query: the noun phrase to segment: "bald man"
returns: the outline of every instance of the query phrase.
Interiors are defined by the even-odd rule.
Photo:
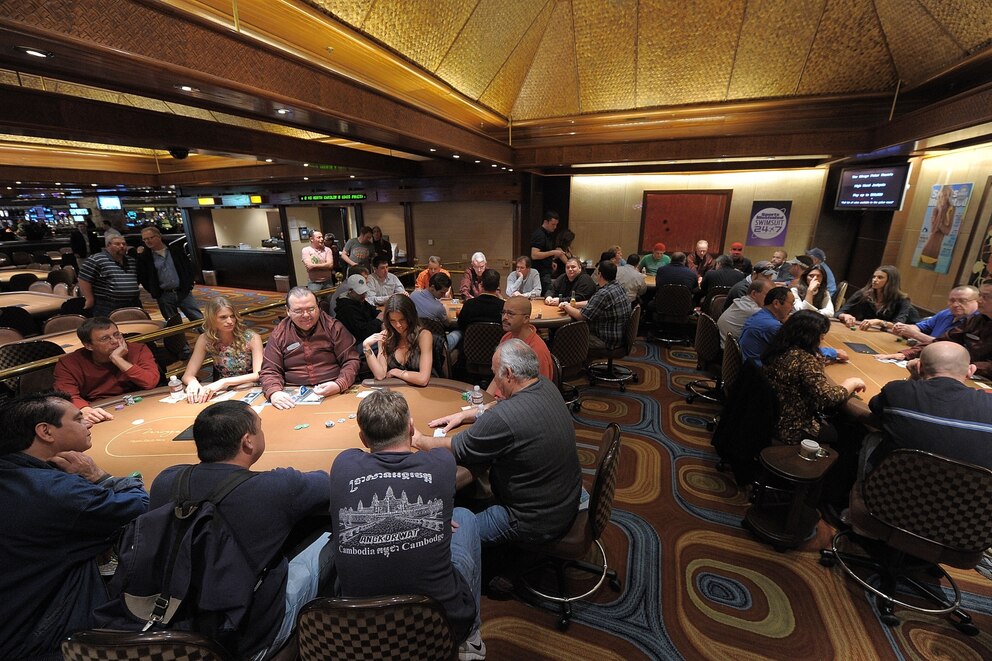
[[[885,455],[897,448],[917,449],[992,469],[992,395],[969,387],[966,382],[975,372],[968,350],[956,342],[936,342],[924,348],[920,355],[920,379],[889,382],[868,404],[885,433],[885,438],[870,459],[870,464],[876,467]]]
[[[535,326],[530,323],[531,306],[529,298],[519,297],[514,297],[506,300],[503,306],[501,321],[505,334],[501,339],[500,344],[512,339],[519,339],[526,343],[536,354],[539,365],[539,373],[553,382],[553,365],[551,355],[546,344],[539,334]],[[493,397],[502,398],[494,379],[490,384],[487,390]]]

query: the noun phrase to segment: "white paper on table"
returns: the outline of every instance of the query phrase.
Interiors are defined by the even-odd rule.
[[[434,437],[436,438],[441,437],[445,437],[445,433],[444,428],[440,427],[434,430],[433,438]]]
[[[262,411],[268,404],[268,402],[265,403],[251,406],[251,407],[256,413],[260,415]]]
[[[163,403],[174,404],[186,400],[186,396],[184,392],[182,393],[172,393],[159,401]]]
[[[364,390],[357,393],[356,396],[358,399],[362,399],[368,396],[374,392],[376,391],[374,390],[369,389],[371,390]]]

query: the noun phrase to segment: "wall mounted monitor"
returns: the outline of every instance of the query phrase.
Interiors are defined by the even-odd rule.
[[[97,201],[98,207],[102,210],[121,210],[122,208],[121,202],[119,196],[98,196]]]
[[[844,168],[841,174],[835,206],[835,210],[897,210],[901,208],[905,192],[910,165],[894,165],[865,168]]]

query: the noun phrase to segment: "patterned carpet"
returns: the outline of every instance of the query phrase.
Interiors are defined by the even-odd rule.
[[[636,371],[640,380],[623,394],[608,386],[585,390],[582,412],[575,414],[578,449],[589,487],[603,429],[613,421],[622,427],[623,445],[613,518],[604,540],[611,566],[618,571],[624,589],[618,595],[605,584],[590,602],[575,605],[571,627],[564,633],[555,628],[557,616],[515,600],[499,601],[483,597],[483,635],[491,660],[550,659],[929,659],[992,659],[992,582],[974,571],[951,571],[965,595],[964,604],[983,633],[976,637],[963,636],[944,619],[896,609],[903,623],[894,629],[881,624],[871,602],[838,568],[828,569],[818,565],[818,549],[828,544],[833,530],[822,521],[813,537],[797,550],[781,554],[754,539],[739,526],[748,504],[729,474],[719,473],[704,422],[716,408],[697,402],[690,406],[683,398],[685,382],[698,377],[692,349],[667,350],[639,340],[634,355],[622,362]],[[197,287],[197,296],[230,295],[239,307],[277,298],[275,293]],[[272,327],[279,309],[247,320],[257,328]],[[576,576],[575,586],[587,579]]]

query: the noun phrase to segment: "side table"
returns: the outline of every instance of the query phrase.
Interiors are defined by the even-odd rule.
[[[799,446],[769,446],[760,452],[760,463],[767,474],[785,481],[792,487],[791,499],[778,502],[769,502],[758,492],[756,501],[747,511],[742,525],[756,536],[772,545],[776,550],[781,551],[798,546],[811,534],[820,518],[816,505],[819,495],[823,476],[832,467],[838,456],[837,450],[823,448],[825,454],[812,460],[802,457],[799,453]]]

